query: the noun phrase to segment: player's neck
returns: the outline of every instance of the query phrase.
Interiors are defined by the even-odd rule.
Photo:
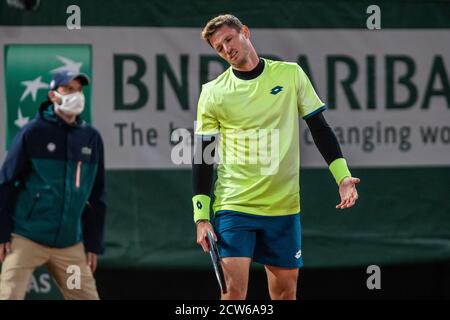
[[[253,70],[258,64],[260,60],[259,57],[253,47],[252,50],[250,50],[249,56],[247,60],[244,65],[240,66],[234,66],[232,67],[234,70],[246,72]]]
[[[233,69],[232,71],[234,75],[238,78],[242,80],[251,80],[256,78],[263,73],[265,66],[264,60],[263,59],[259,59],[259,61],[255,68],[249,71],[241,71]]]

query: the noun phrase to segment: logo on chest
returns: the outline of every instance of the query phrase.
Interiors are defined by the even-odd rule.
[[[88,147],[84,147],[81,149],[81,153],[84,155],[86,155],[90,156],[92,153],[92,149]]]
[[[47,150],[52,153],[56,150],[56,146],[55,143],[51,142],[47,144]]]
[[[276,87],[272,88],[270,93],[274,95],[276,95],[280,92],[282,91],[283,87],[281,86],[274,86]]]

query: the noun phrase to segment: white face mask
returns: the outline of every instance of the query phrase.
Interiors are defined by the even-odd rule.
[[[61,105],[56,102],[55,103],[55,107],[67,114],[78,115],[82,113],[84,109],[85,103],[85,98],[82,92],[76,92],[71,94],[63,95],[62,95],[56,91],[54,91],[55,96],[61,99]]]

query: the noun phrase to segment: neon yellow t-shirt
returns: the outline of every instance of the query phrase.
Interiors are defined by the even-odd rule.
[[[204,85],[198,102],[196,135],[212,135],[219,134],[219,153],[221,157],[218,167],[218,176],[214,188],[215,200],[213,206],[214,213],[221,210],[230,210],[265,216],[277,216],[293,214],[300,212],[299,179],[299,171],[300,161],[298,116],[306,118],[321,111],[326,107],[317,95],[309,79],[302,69],[295,63],[281,62],[265,59],[264,71],[257,77],[250,80],[243,80],[236,77],[230,67],[216,79]]]

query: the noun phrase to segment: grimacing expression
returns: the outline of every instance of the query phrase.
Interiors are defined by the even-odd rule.
[[[226,25],[222,25],[211,37],[210,42],[212,46],[220,56],[224,59],[231,65],[237,67],[243,66],[247,62],[250,50],[249,29],[245,26],[242,27],[241,31],[238,31],[234,28]]]

